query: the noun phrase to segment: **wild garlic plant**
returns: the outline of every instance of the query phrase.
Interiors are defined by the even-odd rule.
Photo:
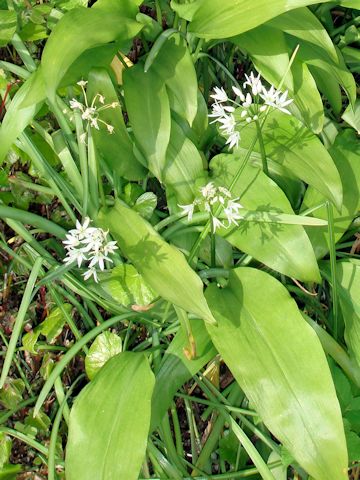
[[[272,85],[269,89],[265,89],[259,73],[256,77],[252,71],[249,75],[245,75],[246,80],[243,84],[244,93],[238,86],[233,86],[232,89],[236,96],[236,100],[232,100],[225,91],[223,87],[215,87],[214,92],[211,96],[214,100],[212,107],[212,113],[208,116],[214,119],[211,123],[219,123],[221,134],[227,138],[226,144],[231,148],[238,147],[241,138],[240,133],[240,129],[251,122],[256,122],[258,127],[260,120],[269,108],[277,109],[290,116],[290,112],[287,108],[293,101],[293,99],[288,99],[288,90],[283,93]],[[236,112],[237,109],[242,112]]]
[[[107,241],[108,232],[100,228],[90,226],[90,218],[87,216],[82,224],[78,221],[76,223],[76,228],[69,231],[63,244],[68,253],[63,261],[68,265],[72,265],[75,261],[80,269],[83,262],[88,263],[87,269],[83,275],[85,281],[92,277],[98,282],[97,272],[96,267],[99,267],[102,272],[105,268],[105,261],[113,263],[113,261],[109,256],[118,248],[115,241]]]

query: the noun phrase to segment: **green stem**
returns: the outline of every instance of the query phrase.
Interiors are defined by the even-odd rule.
[[[256,125],[257,133],[261,156],[263,169],[264,173],[269,176],[269,172],[267,162],[266,154],[263,139],[260,123],[257,119],[255,123]]]
[[[211,263],[211,268],[215,268],[216,266],[216,242],[215,231],[213,215],[211,215],[211,232],[210,236],[211,244],[211,260],[210,265]]]
[[[5,433],[5,434],[13,437],[27,444],[31,447],[35,449],[46,456],[48,455],[48,449],[44,446],[32,438],[22,433],[12,429],[4,427],[0,427],[0,432]]]

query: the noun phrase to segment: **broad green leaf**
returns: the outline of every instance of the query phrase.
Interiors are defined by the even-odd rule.
[[[71,65],[82,53],[91,48],[117,40],[124,47],[141,30],[141,25],[134,20],[125,15],[120,3],[118,7],[113,9],[100,8],[100,3],[103,5],[109,2],[97,2],[97,8],[76,8],[66,13],[54,28],[45,46],[42,57],[42,62],[43,76],[46,87],[47,95],[54,100],[56,90],[61,80]],[[57,55],[60,50],[62,55]]]
[[[19,403],[23,401],[23,397],[22,396],[25,389],[25,385],[22,379],[18,378],[14,379],[10,377],[7,377],[5,382],[3,388],[0,389],[0,404],[7,409],[10,410],[17,408]]]
[[[169,142],[171,125],[169,100],[164,82],[151,68],[149,72],[144,73],[143,69],[139,64],[126,70],[123,75],[124,83],[125,102],[131,126],[136,140],[140,148],[148,163],[149,170],[160,180],[162,180],[163,170],[165,163],[166,150]]]
[[[360,364],[360,301],[359,297],[360,279],[360,263],[356,260],[338,262],[336,268],[336,274],[337,278],[341,310],[342,310],[345,327],[344,337],[349,349],[351,355],[356,361],[359,366]]]
[[[358,135],[360,135],[360,99],[357,99],[353,107],[350,105],[348,106],[342,116],[342,119],[348,124],[355,129]]]
[[[255,3],[244,0],[203,0],[193,15],[189,30],[201,38],[225,38],[233,36],[249,30],[275,17],[288,11],[316,3],[314,0],[273,0],[270,2],[267,0],[259,0]],[[327,0],[323,0],[322,3]]]
[[[295,58],[289,72],[289,54],[291,52],[287,44],[285,36],[283,32],[267,25],[262,25],[236,37],[232,41],[241,48],[245,48],[251,57],[256,68],[269,83],[276,86],[283,85],[282,90],[289,90],[289,98],[294,99],[294,103],[290,106],[292,113],[306,124],[309,128],[315,132],[321,132],[324,119],[323,103],[315,82],[306,65]]]
[[[216,355],[216,351],[212,344],[203,322],[199,320],[192,321],[192,333],[194,337],[196,346],[196,358],[190,361],[184,353],[184,348],[187,344],[187,338],[183,329],[180,329],[170,344],[164,355],[159,371],[156,376],[156,379],[152,401],[151,432],[160,424],[175,395],[179,388],[184,384]]]
[[[0,46],[3,46],[10,42],[12,38],[16,31],[17,23],[17,16],[15,11],[5,10],[0,10]]]
[[[334,209],[333,211],[334,221],[334,229],[335,241],[339,241],[348,228],[352,221],[357,215],[360,208],[360,164],[359,160],[360,150],[360,145],[357,136],[354,131],[347,129],[339,134],[336,138],[334,144],[330,147],[329,151],[339,172],[342,182],[344,195],[340,212]],[[329,241],[328,230],[325,226],[315,229],[307,229],[308,235],[311,241],[317,258],[321,258],[327,254],[329,250]],[[306,192],[301,209],[303,211],[309,208],[313,208],[326,202],[326,198],[313,188],[309,187]],[[327,210],[325,206],[314,211],[312,214],[319,218],[327,219]]]
[[[181,116],[186,119],[191,127],[197,112],[197,93],[198,87],[196,73],[192,59],[186,42],[180,35],[176,35],[167,40],[160,50],[156,58],[151,67],[160,77],[166,85],[169,97],[170,107]]]
[[[352,74],[347,67],[340,51],[336,49],[337,57],[337,62],[322,47],[289,37],[289,45],[293,48],[300,43],[300,47],[297,55],[298,59],[306,63],[309,67],[315,78],[315,79],[321,75],[323,83],[326,84],[327,79],[333,77],[332,80],[336,80],[339,85],[344,89],[350,101],[354,104],[356,97],[356,86],[354,78]],[[331,88],[332,83],[331,83],[329,88]]]
[[[146,170],[139,162],[133,151],[133,143],[127,131],[123,118],[122,112],[115,89],[112,83],[109,73],[104,69],[94,69],[89,73],[87,93],[89,104],[97,93],[105,96],[105,104],[117,103],[119,105],[115,108],[109,108],[102,111],[99,117],[104,121],[114,127],[114,131],[111,135],[104,127],[99,130],[93,129],[92,132],[95,144],[100,154],[112,172],[116,172],[120,177],[124,177],[129,180],[136,180],[144,178]]]
[[[103,210],[98,217],[98,221],[105,229],[109,229],[111,234],[118,243],[124,255],[129,258],[148,285],[162,297],[187,311],[211,323],[214,321],[203,294],[203,286],[200,279],[187,263],[183,254],[173,246],[169,245],[153,228],[153,227],[134,211],[117,201],[114,207],[108,210]]]
[[[274,223],[260,223],[241,221],[239,227],[226,230],[222,229],[220,233],[228,242],[267,265],[271,268],[286,275],[306,281],[320,281],[320,276],[314,253],[310,242],[303,228],[297,225],[282,225]],[[256,214],[265,215],[269,211],[288,214],[294,214],[287,197],[278,186],[258,168],[248,164],[243,171],[238,181],[234,186],[232,192],[235,197],[240,197],[240,202],[246,209],[251,210]],[[222,154],[213,158],[210,164],[213,174],[213,178],[217,184],[229,187],[243,160],[243,153],[240,157],[238,153],[230,155]]]
[[[97,337],[90,347],[85,359],[85,367],[86,373],[89,379],[92,380],[101,368],[105,365],[107,361],[122,351],[122,342],[119,336],[109,331],[107,331],[98,335]]]
[[[185,205],[191,203],[197,193],[196,181],[203,173],[203,163],[199,151],[190,139],[186,137],[183,131],[174,119],[171,123],[171,130],[170,139],[166,154],[166,164],[163,171],[163,180],[167,190],[168,203],[171,203],[170,197],[175,196],[173,203]]]
[[[111,270],[111,274],[109,278],[102,279],[100,284],[103,289],[111,295],[111,297],[124,306],[135,305],[145,306],[151,303],[155,299],[156,295],[155,293],[131,264],[123,264],[117,266]]]
[[[286,33],[323,48],[332,57],[335,62],[338,60],[336,51],[333,43],[329,35],[317,17],[307,8],[300,8],[285,13],[274,18],[268,22],[269,25],[278,29]]]
[[[342,202],[342,186],[340,177],[332,158],[318,138],[294,117],[282,113],[278,111],[274,111],[268,117],[263,129],[263,135],[267,157],[271,160],[278,163],[292,174],[314,187],[335,204],[336,207],[340,210]],[[241,146],[248,149],[256,133],[255,125],[251,124],[242,130],[242,135]],[[259,151],[258,145],[255,145],[255,151]]]
[[[34,102],[32,105],[22,108],[21,104],[27,97],[35,86],[42,82],[38,72],[34,72],[31,76],[20,88],[12,99],[0,127],[0,165],[11,146],[40,109],[44,100],[44,96],[38,99],[38,102]],[[44,92],[44,88],[42,84],[41,90]]]
[[[143,354],[123,352],[110,359],[98,373],[90,384],[83,389],[76,399],[70,414],[69,430],[65,461],[66,479],[71,480],[118,480],[122,478],[129,480],[137,480],[145,454],[150,421],[151,407],[151,399],[154,383],[154,378],[146,358]]]
[[[142,217],[148,220],[151,218],[157,205],[157,199],[156,195],[152,192],[145,192],[137,198],[134,206],[134,210],[138,212]]]
[[[250,268],[239,268],[231,272],[228,286],[220,290],[214,282],[206,291],[206,297],[218,323],[218,327],[206,326],[214,344],[237,381],[273,435],[279,439],[294,458],[315,480],[345,480],[347,476],[347,451],[340,409],[325,354],[315,333],[302,317],[296,304],[282,284],[266,273]]]

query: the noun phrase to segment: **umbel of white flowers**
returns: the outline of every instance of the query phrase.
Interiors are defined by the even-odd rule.
[[[219,122],[221,132],[227,139],[226,143],[231,148],[238,147],[240,139],[240,133],[238,128],[254,121],[258,121],[268,108],[271,108],[279,110],[286,114],[291,114],[287,107],[294,101],[287,98],[288,90],[283,93],[272,86],[267,90],[263,85],[259,73],[256,77],[252,71],[249,76],[245,74],[246,80],[243,84],[244,93],[240,88],[233,86],[232,89],[236,96],[236,101],[230,99],[223,88],[215,87],[214,94],[210,96],[215,100],[212,106],[212,113],[208,116],[215,119],[211,123]],[[241,109],[240,119],[235,118],[234,112],[237,108]],[[225,104],[228,102],[232,105]]]
[[[81,118],[86,121],[88,126],[99,130],[99,123],[104,125],[109,133],[112,134],[114,131],[114,127],[100,118],[100,112],[107,109],[112,108],[116,108],[120,104],[117,102],[113,102],[109,104],[105,104],[105,97],[99,93],[95,95],[90,105],[89,105],[86,94],[85,87],[88,82],[83,80],[76,83],[81,87],[83,93],[84,99],[84,104],[80,102],[74,97],[70,102],[70,108],[73,110],[79,110],[81,114]],[[85,132],[82,136],[81,141],[85,144],[86,134]]]
[[[223,186],[215,186],[213,182],[209,182],[208,184],[200,188],[201,195],[195,199],[193,203],[186,205],[179,205],[187,215],[188,221],[191,221],[194,213],[195,207],[202,208],[207,212],[209,212],[212,223],[213,231],[220,227],[229,228],[233,224],[238,226],[238,222],[242,217],[238,211],[243,208],[241,204],[237,202],[238,198],[232,198],[231,192]],[[228,223],[226,224],[218,217],[224,217]]]
[[[83,275],[85,280],[93,276],[95,281],[98,282],[96,267],[103,271],[105,267],[104,261],[113,262],[109,257],[118,248],[115,241],[107,241],[108,232],[100,228],[90,227],[90,220],[87,216],[82,224],[77,220],[75,229],[70,230],[66,236],[66,240],[62,241],[67,253],[63,261],[68,265],[76,261],[79,269],[84,262],[87,263],[88,270]]]

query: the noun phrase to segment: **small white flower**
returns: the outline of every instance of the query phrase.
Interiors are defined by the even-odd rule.
[[[74,262],[75,260],[77,263],[79,268],[81,267],[82,263],[82,262],[87,260],[87,258],[84,252],[80,249],[72,249],[68,251],[67,255],[64,259],[65,264],[70,264]]]
[[[238,148],[238,147],[240,140],[240,132],[236,131],[234,131],[234,132],[230,134],[226,142],[229,146],[229,148],[233,148],[234,147]]]
[[[98,279],[96,269],[94,268],[90,268],[83,274],[84,280],[88,280],[91,276],[93,276],[96,283],[98,283]]]
[[[224,224],[216,217],[214,217],[216,216],[212,217],[213,228],[215,232],[217,228],[222,228],[220,227],[226,228]]]
[[[86,140],[87,136],[86,132],[85,132],[81,134],[79,138],[80,138],[80,142],[84,144],[86,144]]]
[[[178,205],[183,211],[187,216],[188,221],[191,221],[193,216],[195,204],[193,203],[186,205]]]
[[[218,128],[225,131],[223,133],[226,135],[231,135],[234,131],[236,126],[236,122],[235,117],[231,114],[226,117],[219,119],[219,123],[223,124]]]
[[[99,268],[103,271],[105,267],[104,262],[106,260],[112,263],[113,261],[104,254],[103,252],[99,251],[94,254],[94,255],[90,257],[90,261],[89,266],[91,268],[98,264]]]
[[[256,78],[253,72],[251,72],[249,76],[245,74],[246,80],[243,85],[244,89],[248,86],[251,88],[253,96],[254,95],[259,95],[262,90],[262,84],[260,76],[260,72]]]
[[[245,96],[245,100],[242,104],[242,105],[244,108],[248,108],[252,105],[253,101],[252,97],[250,93],[247,93],[246,98]]]
[[[110,254],[114,253],[116,249],[118,249],[117,245],[115,244],[118,242],[114,241],[111,241],[107,243],[103,246],[103,250],[106,257],[107,256]]]
[[[70,104],[70,108],[74,110],[74,109],[78,109],[82,111],[84,110],[84,105],[80,102],[74,98],[69,102]]]
[[[99,94],[98,97],[100,103],[103,104],[105,103],[105,97],[103,95]]]
[[[293,99],[287,99],[288,91],[286,90],[283,94],[279,90],[275,90],[274,86],[271,86],[270,90],[266,90],[263,86],[262,92],[260,96],[264,101],[265,105],[267,105],[279,110],[287,114],[291,114],[290,111],[285,108],[293,102]]]
[[[203,187],[200,188],[200,191],[202,195],[205,199],[209,199],[215,196],[216,192],[216,187],[215,187],[213,182],[209,182],[208,184]]]
[[[232,88],[237,97],[239,97],[241,102],[245,101],[245,97],[242,91],[237,87],[236,86],[232,86]]]
[[[82,87],[85,87],[86,86],[88,82],[83,80],[81,80],[77,82],[78,85]]]
[[[210,96],[220,103],[228,101],[228,97],[223,87],[219,88],[220,87],[215,87],[214,90],[215,93],[211,95]]]

